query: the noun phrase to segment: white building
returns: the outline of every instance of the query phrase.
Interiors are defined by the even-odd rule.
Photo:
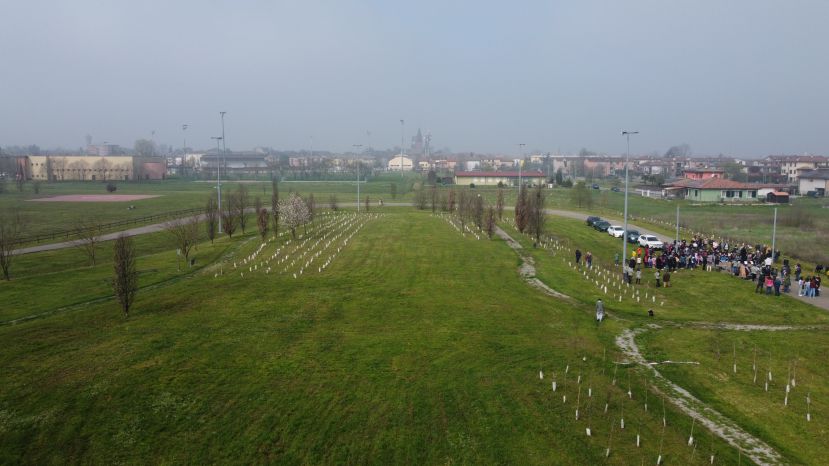
[[[813,171],[800,172],[799,183],[799,191],[801,195],[805,195],[809,192],[814,191],[820,196],[825,196],[827,193],[827,188],[829,184],[829,170],[813,170]]]
[[[387,166],[389,171],[411,171],[413,168],[413,163],[412,159],[404,156],[396,156],[389,161]]]

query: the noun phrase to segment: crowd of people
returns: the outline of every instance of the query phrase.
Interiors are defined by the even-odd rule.
[[[801,264],[797,263],[792,270],[789,260],[783,260],[781,267],[777,268],[775,264],[781,256],[780,251],[772,251],[770,247],[764,245],[732,244],[714,239],[694,236],[690,241],[685,240],[669,243],[660,251],[643,246],[634,246],[630,256],[622,262],[624,280],[630,284],[641,284],[643,270],[653,270],[654,283],[656,287],[671,287],[671,273],[681,269],[695,269],[700,268],[706,271],[722,271],[730,273],[735,277],[756,283],[755,292],[778,296],[782,293],[791,293],[794,286],[799,296],[812,297],[820,296],[822,266],[818,264],[813,274],[804,274]],[[585,263],[589,268],[592,264],[592,255],[588,252],[585,256]],[[581,264],[582,252],[576,250],[576,263]],[[613,261],[619,266],[620,258],[617,252]]]

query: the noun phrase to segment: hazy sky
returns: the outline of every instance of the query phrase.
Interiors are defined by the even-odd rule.
[[[582,147],[609,153],[625,152],[621,129],[642,131],[632,142],[632,152],[645,153],[685,142],[698,154],[761,156],[773,153],[829,153],[829,39],[826,34],[829,6],[827,0],[671,0],[473,1],[311,1],[2,0],[0,36],[0,145],[36,143],[43,147],[81,147],[85,135],[127,146],[155,130],[157,142],[182,146],[181,123],[189,123],[188,146],[207,148],[220,130],[218,111],[225,110],[228,148],[241,149],[260,145],[288,149],[317,148],[343,152],[356,142],[386,148],[400,143],[400,118],[406,119],[406,141],[420,127],[433,133],[433,145],[459,151],[516,153],[521,142],[530,150],[573,152]]]

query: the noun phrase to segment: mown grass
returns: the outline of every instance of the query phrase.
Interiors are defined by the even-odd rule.
[[[829,453],[827,418],[829,414],[827,379],[825,363],[829,340],[824,330],[772,332],[758,331],[754,332],[669,328],[644,334],[640,339],[644,351],[649,360],[697,361],[700,365],[664,365],[658,367],[662,373],[750,431],[762,437],[784,454],[789,462],[795,464],[822,464]],[[795,379],[797,385],[790,390],[788,406],[784,405],[787,377]],[[806,418],[808,394],[811,398],[811,423]],[[767,392],[764,386],[769,369],[773,375]],[[753,381],[756,351],[757,381]],[[735,349],[736,353],[737,374],[733,370]]]
[[[61,463],[402,463],[625,464],[656,461],[663,415],[652,392],[650,412],[643,409],[644,384],[637,370],[619,369],[617,386],[610,385],[616,355],[611,342],[623,323],[611,322],[596,328],[589,305],[562,303],[527,286],[517,275],[518,257],[501,241],[464,239],[440,219],[421,212],[398,212],[371,221],[324,273],[294,279],[285,275],[226,274],[214,279],[212,269],[139,294],[131,317],[125,321],[112,301],[97,304],[0,329],[4,350],[0,356],[0,462],[38,464]],[[669,462],[702,464],[705,458],[684,445],[691,422],[668,407],[663,453]],[[64,285],[80,287],[95,270],[65,270]],[[603,458],[611,424],[617,423],[624,404],[627,430],[614,429],[610,459]],[[736,452],[715,439],[713,447],[721,461],[736,463]],[[586,437],[586,384],[594,389],[590,412],[594,437]],[[2,302],[21,302],[24,297],[7,295],[20,283],[13,281],[0,289]],[[583,376],[580,421],[574,417],[578,373]],[[633,439],[641,423],[643,446],[636,449]],[[239,248],[240,258],[256,245],[253,241]],[[609,415],[599,408],[611,392]],[[701,435],[700,451],[708,451],[710,440]],[[556,394],[549,387],[553,376],[560,382]],[[624,397],[629,379],[634,399]],[[142,256],[139,268],[155,259]],[[562,372],[570,364],[569,383]]]

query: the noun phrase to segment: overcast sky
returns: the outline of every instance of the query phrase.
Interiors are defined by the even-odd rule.
[[[517,143],[527,143],[526,150],[574,152],[583,147],[614,154],[626,151],[620,129],[641,131],[632,141],[632,153],[664,152],[671,145],[688,143],[697,155],[763,156],[774,153],[829,153],[829,39],[826,32],[829,4],[826,0],[672,0],[470,1],[231,1],[3,0],[0,33],[0,145],[83,146],[85,135],[131,147],[136,139],[155,133],[156,142],[182,145],[181,125],[188,122],[187,145],[206,148],[220,131],[219,110],[225,110],[228,148],[241,149],[262,146],[290,149],[314,148],[345,152],[355,142],[380,148],[399,145],[403,118],[407,140],[419,127],[432,133],[434,147],[463,151],[518,153]]]

